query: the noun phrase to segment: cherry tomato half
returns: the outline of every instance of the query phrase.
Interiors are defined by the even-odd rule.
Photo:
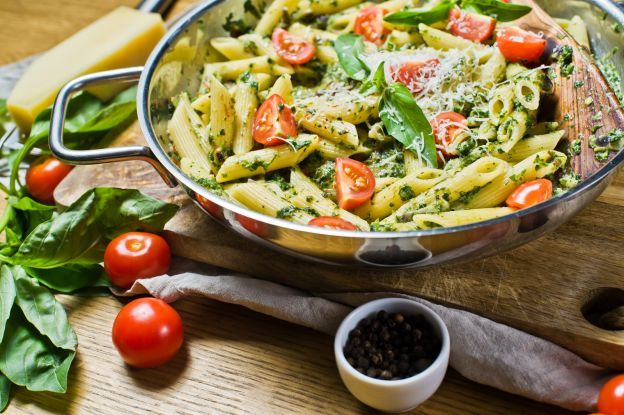
[[[605,415],[624,415],[624,375],[618,375],[609,380],[601,389],[598,399],[598,408],[599,412]]]
[[[348,158],[336,158],[336,181],[335,185],[339,207],[343,209],[350,210],[362,205],[372,197],[375,186],[375,179],[371,170],[364,164],[358,161]]]
[[[543,54],[547,44],[546,40],[531,32],[526,31],[518,27],[510,26],[501,30],[497,35],[497,44],[500,51],[507,60],[513,62],[533,62],[538,61]]]
[[[117,237],[108,244],[104,256],[104,267],[113,284],[121,288],[130,288],[136,279],[153,277],[166,273],[169,269],[171,258],[171,252],[168,244],[160,235],[143,232],[128,232]]]
[[[472,41],[481,43],[488,39],[492,36],[496,25],[496,21],[494,18],[487,16],[460,10],[459,7],[454,7],[451,11],[449,17],[449,29],[452,34]]]
[[[179,350],[183,342],[183,323],[175,309],[160,299],[147,297],[134,300],[123,307],[115,319],[112,330],[112,340],[123,360],[129,365],[140,368],[149,368],[159,366],[171,360]]]
[[[467,119],[462,115],[452,111],[450,112],[444,112],[440,113],[430,120],[431,125],[435,139],[437,150],[442,153],[443,156],[448,158],[457,155],[457,150],[453,144],[457,134],[462,130],[462,126],[467,126]]]
[[[310,61],[314,57],[316,50],[315,46],[306,40],[298,37],[281,28],[276,28],[272,35],[272,44],[278,55],[282,57],[287,62],[293,64],[304,64]]]
[[[354,231],[358,228],[350,222],[343,219],[337,217],[325,216],[320,216],[311,220],[307,225],[331,229],[346,230],[350,230]]]
[[[418,94],[422,92],[427,81],[435,76],[440,63],[439,59],[430,59],[425,61],[414,61],[403,63],[393,75],[394,81],[402,83],[414,94]]]
[[[297,125],[291,110],[279,94],[273,94],[261,104],[255,115],[252,132],[255,141],[267,146],[279,145],[284,143],[283,139],[297,136]]]
[[[525,183],[516,188],[512,194],[507,198],[506,202],[507,206],[519,209],[524,209],[550,199],[552,196],[552,182],[547,179],[537,179]]]
[[[378,46],[381,46],[385,41],[386,35],[391,32],[385,28],[383,24],[383,16],[389,12],[382,8],[375,6],[370,6],[361,10],[356,17],[354,27],[354,32],[364,37],[368,41],[374,43]]]
[[[29,168],[26,174],[26,185],[33,198],[42,203],[50,204],[54,203],[53,193],[58,184],[62,181],[73,168],[72,166],[65,164],[53,157],[49,157],[44,161],[40,163],[34,164]]]

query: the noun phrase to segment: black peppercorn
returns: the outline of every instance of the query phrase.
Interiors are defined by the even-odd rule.
[[[343,352],[348,362],[359,372],[371,377],[384,380],[394,380],[403,379],[421,372],[431,365],[441,350],[441,341],[435,334],[431,326],[422,315],[407,315],[400,313],[390,313],[383,310],[370,317],[364,319],[350,332]]]

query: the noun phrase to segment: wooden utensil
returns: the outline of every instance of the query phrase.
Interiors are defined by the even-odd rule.
[[[553,117],[566,132],[567,141],[571,142],[577,139],[582,140],[581,153],[571,160],[573,170],[584,179],[600,169],[607,162],[596,160],[595,155],[589,144],[590,136],[604,137],[613,130],[624,127],[624,112],[613,90],[601,72],[588,50],[581,45],[533,0],[514,0],[514,3],[523,4],[533,8],[532,12],[515,21],[513,24],[535,33],[542,33],[549,43],[549,49],[561,48],[566,45],[572,48],[572,63],[574,70],[568,77],[561,74],[561,64],[554,61],[553,66],[556,76],[552,80],[554,88],[550,104],[540,106],[554,109]],[[613,157],[617,152],[611,152],[609,158]]]

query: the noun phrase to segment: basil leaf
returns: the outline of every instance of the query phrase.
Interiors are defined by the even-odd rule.
[[[448,19],[450,11],[455,5],[455,1],[445,0],[428,9],[413,9],[401,11],[389,14],[384,17],[384,21],[401,26],[417,26],[422,23],[428,25]]]
[[[0,344],[0,371],[14,384],[23,386],[32,391],[45,391],[63,393],[67,391],[67,377],[68,371],[75,355],[75,351],[57,348],[33,326],[27,320],[19,307],[15,307],[7,323],[6,332],[11,334],[6,336]]]
[[[14,208],[23,211],[53,211],[57,208],[54,206],[42,204],[28,197],[24,197],[18,198],[10,195],[8,202]]]
[[[423,112],[414,99],[410,91],[402,83],[394,83],[385,89],[380,102],[379,115],[388,133],[407,148],[422,156],[429,166],[433,167],[437,167],[437,160],[435,142],[431,126]]]
[[[365,95],[376,93],[381,93],[387,85],[385,77],[384,62],[381,62],[378,66],[374,73],[364,82],[360,88],[359,93]]]
[[[5,331],[6,324],[10,316],[12,307],[13,306],[16,294],[14,281],[11,273],[5,265],[0,270],[0,341],[2,341]]]
[[[7,125],[11,123],[12,121],[7,108],[6,103],[6,99],[0,99],[0,136],[3,136],[6,132],[8,128]]]
[[[9,379],[0,372],[0,412],[3,412],[7,406],[9,401],[11,387],[11,383]]]
[[[532,8],[529,6],[512,3],[506,3],[496,0],[462,0],[462,8],[470,9],[484,15],[487,15],[494,18],[500,22],[507,22],[515,20],[531,12]]]
[[[25,268],[26,273],[44,285],[56,291],[64,293],[73,293],[81,289],[88,287],[109,287],[111,284],[102,266],[98,264],[88,265],[69,264],[61,267],[50,269]]]
[[[13,264],[45,269],[58,267],[69,263],[87,265],[101,262],[106,244],[114,237],[125,232],[136,230],[142,230],[150,232],[160,232],[166,223],[176,212],[178,207],[147,196],[134,189],[96,188],[88,191],[64,211],[48,221],[41,224],[26,237],[15,255],[4,260]]]
[[[69,350],[75,350],[77,343],[77,339],[75,334],[68,321],[66,313],[63,307],[56,299],[49,289],[40,285],[35,279],[29,277],[24,270],[20,266],[12,267],[4,265],[2,271],[11,273],[15,282],[16,294],[16,303],[22,311],[27,320],[43,335],[47,337],[56,347]]]
[[[334,42],[334,48],[336,51],[340,64],[349,77],[361,81],[365,79],[371,71],[366,64],[360,60],[360,57],[363,53],[365,49],[365,45],[363,40],[359,35],[351,34],[344,35],[340,35]]]

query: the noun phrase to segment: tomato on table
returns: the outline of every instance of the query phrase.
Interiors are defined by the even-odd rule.
[[[515,62],[534,62],[538,61],[546,49],[547,41],[541,37],[531,32],[527,31],[515,26],[509,26],[501,30],[497,35],[497,45],[499,50],[508,61]]]
[[[491,17],[461,10],[457,7],[454,7],[451,11],[449,17],[449,31],[455,35],[471,41],[482,43],[491,37],[494,31],[496,24],[496,20]]]
[[[320,216],[309,221],[308,225],[312,226],[325,228],[329,229],[346,230],[350,230],[354,231],[358,228],[350,222],[343,219],[337,217],[327,216]]]
[[[276,28],[272,35],[272,43],[276,53],[280,56],[287,62],[293,64],[304,64],[310,61],[314,56],[316,52],[316,49],[314,45],[306,40],[291,34],[287,31],[281,28]]]
[[[624,375],[618,375],[609,380],[601,389],[598,399],[598,409],[601,414],[608,415],[624,415]]]
[[[112,340],[123,360],[129,365],[140,368],[151,368],[164,364],[173,358],[180,348],[183,342],[183,323],[178,313],[170,305],[159,299],[147,297],[133,300],[121,309],[114,322],[112,330]]]
[[[456,112],[449,111],[440,113],[430,120],[430,122],[435,140],[437,150],[441,153],[443,157],[448,158],[456,156],[458,152],[453,144],[458,133],[462,131],[463,127],[467,125],[467,119],[462,115]]]
[[[370,6],[361,10],[355,18],[354,32],[364,37],[368,41],[377,45],[380,46],[385,42],[386,35],[390,33],[390,31],[384,27],[383,20],[383,16],[389,12],[382,8],[375,6]]]
[[[113,284],[121,288],[130,288],[136,279],[148,278],[164,274],[168,271],[171,260],[171,253],[170,248],[166,241],[159,235],[143,232],[128,232],[117,237],[108,244],[104,256],[104,267]]]
[[[297,137],[297,125],[291,110],[282,97],[277,94],[273,94],[261,104],[256,113],[254,119],[252,131],[252,135],[254,140],[266,146],[274,146],[284,143],[284,139]]]
[[[53,157],[49,157],[43,161],[30,166],[26,174],[26,187],[33,198],[42,203],[49,204],[53,204],[54,200],[53,193],[58,184],[62,181],[73,168],[73,166],[65,164]]]
[[[364,164],[358,161],[348,158],[336,158],[336,181],[335,185],[339,207],[343,209],[351,210],[363,204],[371,198],[374,192],[375,184],[375,179],[371,170]]]
[[[414,94],[420,94],[424,89],[425,83],[430,79],[436,76],[437,70],[440,64],[440,60],[436,58],[423,61],[411,61],[403,64],[394,72],[392,77],[395,82],[399,82],[403,84]]]
[[[545,201],[552,197],[552,182],[547,179],[537,179],[525,183],[516,188],[512,194],[507,198],[506,202],[507,206],[519,209],[524,209]]]

